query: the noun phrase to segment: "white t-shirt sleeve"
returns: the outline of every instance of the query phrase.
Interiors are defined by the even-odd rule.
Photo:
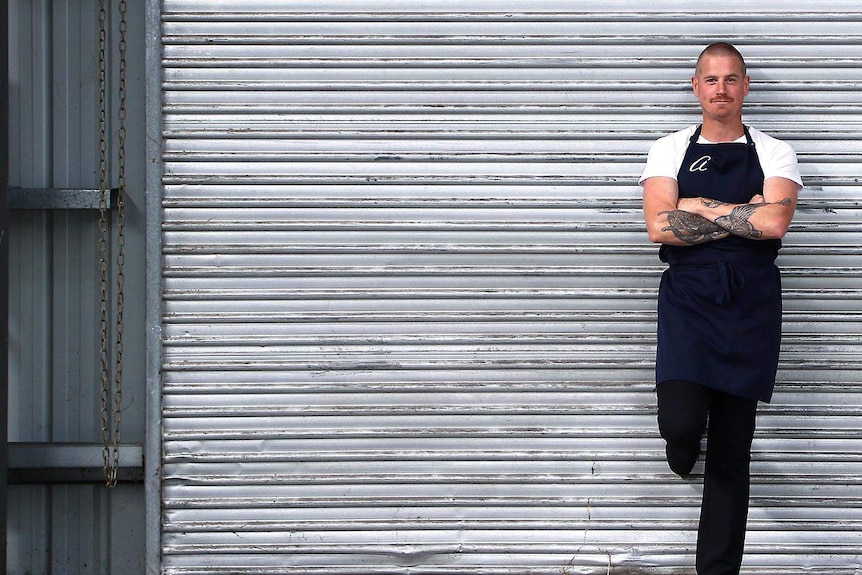
[[[650,148],[645,168],[639,180],[639,184],[643,185],[644,181],[651,177],[668,177],[676,180],[681,165],[691,137],[697,127],[693,126],[687,129],[665,136],[655,141]]]
[[[758,150],[758,154],[765,179],[773,177],[782,177],[793,181],[802,189],[803,183],[800,174],[796,153],[790,145],[785,142],[756,131],[752,129],[752,137]]]

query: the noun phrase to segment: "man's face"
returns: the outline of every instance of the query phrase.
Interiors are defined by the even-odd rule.
[[[702,59],[695,76],[692,80],[692,84],[695,95],[699,98],[704,115],[717,120],[725,120],[741,117],[743,101],[749,90],[749,78],[744,73],[742,64],[737,57],[726,55],[707,55]]]

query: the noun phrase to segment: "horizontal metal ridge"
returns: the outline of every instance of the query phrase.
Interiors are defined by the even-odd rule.
[[[246,477],[242,474],[226,475],[224,469],[236,464],[229,461],[212,463],[196,462],[189,464],[167,464],[164,480],[171,486],[180,486],[187,491],[210,491],[223,486],[227,492],[246,487],[288,489],[305,486],[310,491],[317,489],[362,486],[368,491],[388,492],[393,498],[399,493],[406,493],[426,487],[430,491],[444,490],[448,486],[462,486],[464,492],[479,492],[497,488],[515,491],[529,491],[529,486],[552,489],[561,486],[577,487],[579,491],[588,486],[594,487],[598,497],[636,491],[635,483],[651,486],[666,485],[673,475],[657,451],[655,459],[649,464],[642,461],[642,469],[638,472],[555,473],[511,474],[487,474],[481,473],[465,475],[432,472],[427,469],[417,469],[415,473],[385,474],[366,472],[367,480],[355,475],[322,472],[312,475],[279,473],[275,463],[268,469],[251,471]],[[769,477],[754,473],[754,484],[768,484],[779,478],[783,484],[789,484],[801,489],[811,485],[845,485],[849,487],[860,483],[853,478],[854,468],[844,463],[845,474],[824,473],[815,475],[774,476]],[[186,469],[192,466],[198,474],[173,470],[176,467]],[[600,457],[594,461],[597,468],[606,463]],[[539,460],[534,464],[540,469],[544,464],[544,460]],[[702,477],[702,472],[697,472],[696,477]]]
[[[595,103],[539,103],[527,104],[519,102],[503,103],[404,103],[351,103],[332,105],[308,103],[255,103],[226,102],[218,104],[192,103],[186,104],[176,103],[163,105],[164,114],[250,114],[325,114],[336,113],[367,114],[434,114],[440,116],[448,114],[490,114],[494,113],[509,114],[629,114],[649,122],[649,115],[679,114],[689,109],[694,112],[694,106],[683,104],[644,103],[599,104]],[[794,104],[753,102],[747,105],[749,116],[770,114],[783,115],[802,114],[859,115],[861,106],[850,103]],[[857,64],[862,68],[862,58]]]
[[[189,238],[194,241],[176,241],[169,237],[165,238],[163,253],[169,255],[240,254],[244,255],[273,254],[393,254],[401,253],[430,254],[440,253],[451,254],[587,254],[597,255],[646,253],[656,255],[659,247],[645,243],[633,244],[621,242],[616,244],[554,243],[502,243],[495,244],[478,242],[474,243],[399,243],[389,242],[367,243],[342,242],[320,243],[292,241],[265,243],[250,241],[229,243],[224,233],[219,233],[219,243],[211,242],[203,243],[201,238]],[[849,246],[831,245],[820,247],[796,248],[796,252],[803,254],[810,252],[823,253],[862,255],[862,246]]]
[[[305,520],[289,521],[251,519],[244,521],[214,520],[199,520],[174,521],[165,532],[172,533],[195,532],[199,533],[214,532],[298,531],[311,532],[350,531],[390,531],[467,529],[472,530],[522,530],[527,531],[536,529],[554,531],[590,529],[622,529],[631,528],[633,521],[629,519],[592,518],[588,519],[568,518],[517,518],[494,519],[468,518],[447,520],[426,518],[418,527],[414,519]],[[859,521],[787,519],[778,525],[767,520],[748,519],[748,531],[840,531],[860,529]],[[641,527],[645,530],[668,530],[693,529],[695,521],[686,513],[676,517],[657,518]]]
[[[418,277],[433,276],[440,277],[513,276],[596,277],[614,274],[629,277],[657,277],[664,268],[660,266],[575,266],[568,265],[528,266],[499,265],[473,266],[449,264],[425,265],[308,266],[302,265],[216,265],[167,265],[164,269],[164,278],[196,277],[294,277]],[[813,267],[792,266],[782,268],[786,277],[839,277],[847,279],[862,276],[862,268],[845,266]]]
[[[547,92],[581,93],[585,96],[610,92],[642,92],[655,93],[655,82],[637,78],[630,79],[612,78],[581,81],[567,77],[556,80],[494,79],[457,79],[447,78],[405,79],[347,78],[341,80],[301,78],[289,82],[271,78],[250,77],[246,79],[228,79],[216,81],[186,73],[182,78],[165,79],[164,87],[171,92],[223,92],[226,99],[234,92],[316,93],[341,92],[349,94],[360,92],[522,92],[526,93]],[[842,92],[853,93],[858,89],[859,81],[818,79],[793,81],[756,80],[756,89],[769,93],[792,91],[797,98],[810,92],[826,99],[838,98]],[[185,138],[196,135],[218,133],[218,122],[213,127],[197,126],[191,132],[179,130],[176,121],[171,121],[164,132],[167,136]],[[201,56],[196,59],[198,69],[211,62],[222,67],[243,66],[251,58],[238,56],[231,60],[206,58]],[[671,93],[690,93],[690,85],[677,79],[664,88]],[[308,133],[326,137],[326,123],[319,128],[307,126]],[[181,65],[184,59],[165,59],[164,65]],[[368,64],[383,65],[389,61],[376,60],[369,57]],[[627,126],[631,134],[636,135],[640,132],[636,126]],[[463,126],[452,130],[451,136],[465,131]],[[273,60],[272,65],[281,68],[287,63]],[[498,59],[503,63],[509,58],[501,54]],[[335,64],[338,58],[327,58],[327,62]],[[264,61],[252,60],[252,64],[263,65]],[[225,137],[237,137],[236,133],[226,133]],[[513,117],[512,122],[524,122]]]
[[[693,492],[690,496],[667,496],[657,501],[654,494],[624,497],[574,496],[495,497],[486,495],[438,497],[396,497],[374,496],[334,497],[262,496],[258,497],[226,495],[222,498],[207,498],[205,492],[191,496],[181,497],[173,496],[169,485],[163,503],[166,509],[297,508],[315,508],[392,507],[401,509],[408,508],[441,507],[509,507],[532,506],[565,507],[598,506],[631,507],[642,507],[657,503],[667,506],[695,506],[699,504],[699,494]],[[862,499],[854,497],[808,495],[796,498],[790,495],[784,497],[754,494],[752,498],[752,506],[771,505],[782,507],[800,506],[849,507],[862,507]],[[853,550],[855,544],[851,543],[847,546]],[[269,488],[261,486],[262,491]]]
[[[165,338],[168,359],[181,359],[187,352],[191,357],[224,356],[226,360],[264,347],[274,357],[318,351],[322,354],[340,351],[345,358],[355,354],[372,354],[379,352],[396,357],[412,352],[430,357],[467,355],[471,353],[515,356],[546,352],[549,356],[556,355],[561,349],[580,354],[582,350],[606,347],[609,352],[642,347],[651,348],[656,342],[654,321],[643,320],[640,331],[634,331],[631,325],[625,327],[632,331],[621,332],[598,320],[592,325],[582,325],[537,327],[528,332],[512,333],[503,330],[493,331],[498,324],[473,322],[474,330],[455,329],[451,321],[442,321],[443,327],[423,325],[430,333],[419,335],[417,326],[405,320],[386,333],[360,325],[353,329],[348,325],[337,331],[332,324],[315,324],[301,330],[295,327],[289,331],[278,325],[269,333],[258,333],[260,325],[231,324],[223,329],[190,329],[187,323],[168,333]],[[862,353],[862,330],[857,329],[845,334],[823,334],[816,332],[786,333],[782,339],[782,346],[786,354],[803,356],[814,351],[839,353],[839,348],[848,355],[847,361],[859,361],[855,356]],[[530,328],[520,323],[516,327]],[[489,328],[480,334],[479,328]]]
[[[253,395],[258,393],[297,394],[372,394],[384,397],[390,394],[494,393],[516,393],[525,398],[533,394],[573,391],[586,394],[594,393],[609,397],[618,394],[654,394],[655,382],[652,378],[640,380],[634,378],[630,381],[604,380],[556,381],[537,379],[533,381],[518,380],[514,375],[506,380],[468,381],[458,377],[452,380],[432,381],[430,373],[427,378],[414,381],[403,379],[369,381],[355,380],[350,373],[347,381],[340,379],[336,373],[329,373],[329,379],[323,379],[315,374],[306,379],[290,380],[281,376],[252,378],[230,384],[205,378],[199,381],[173,381],[167,376],[164,386],[164,396],[179,395],[189,397],[197,395]],[[810,393],[815,391],[831,401],[831,394],[854,393],[858,386],[852,382],[842,383],[836,380],[819,382],[797,381],[782,377],[775,391],[778,404],[787,396],[800,393],[807,399]]]
[[[383,127],[378,123],[351,116],[328,115],[315,119],[305,116],[262,118],[241,118],[228,115],[201,114],[201,117],[193,116],[174,117],[162,130],[163,136],[176,147],[180,141],[202,139],[247,140],[262,139],[273,140],[290,139],[322,141],[348,139],[359,141],[383,139],[442,139],[459,141],[503,138],[513,142],[536,139],[561,140],[618,140],[650,143],[659,137],[685,127],[682,121],[669,118],[635,126],[619,118],[614,122],[602,122],[583,116],[562,116],[553,121],[545,117],[518,116],[510,115],[504,118],[477,118],[466,125],[456,117],[390,118]],[[858,135],[860,122],[851,117],[836,119],[834,125],[823,118],[802,117],[791,126],[778,117],[765,125],[758,123],[764,130],[778,139],[823,142],[841,141]],[[501,86],[498,82],[487,82],[489,88],[501,89],[515,85],[509,82]],[[282,83],[272,84],[282,89],[303,86],[302,81],[286,85]],[[567,82],[555,82],[549,86],[565,89]],[[363,86],[374,86],[374,82],[364,82]]]
[[[299,288],[263,286],[253,290],[246,288],[192,286],[188,287],[173,287],[169,285],[161,292],[166,301],[241,301],[246,302],[282,300],[295,301],[368,300],[372,301],[475,299],[509,300],[518,298],[535,299],[575,299],[587,301],[612,297],[616,300],[623,299],[654,299],[657,294],[657,286],[645,288],[631,287],[569,287],[563,288],[547,287],[535,288],[531,287],[521,288],[507,286],[469,287],[423,287],[409,288],[376,286],[372,287],[353,286],[324,288],[319,287]],[[783,296],[790,299],[855,300],[862,298],[862,288],[824,288],[816,287],[808,289],[797,287],[783,289]],[[797,275],[804,276],[804,269]]]
[[[376,276],[404,277],[431,276],[483,276],[487,275],[572,276],[606,276],[613,273],[624,274],[630,277],[654,277],[659,266],[642,267],[606,266],[537,266],[489,265],[485,266],[451,265],[408,265],[388,266],[384,265],[344,266],[252,265],[219,265],[215,264],[207,266],[181,265],[165,265],[164,277],[225,276],[237,276],[304,277],[337,275],[343,277]],[[825,275],[839,271],[832,268],[804,268],[805,272]],[[862,275],[862,268],[840,268],[841,275]]]
[[[249,370],[272,371],[328,371],[336,369],[360,372],[394,370],[449,370],[508,369],[513,371],[539,369],[562,370],[613,369],[619,370],[654,369],[654,360],[648,344],[644,343],[642,351],[616,352],[612,358],[599,346],[594,346],[592,351],[579,350],[575,358],[569,349],[560,351],[536,350],[519,357],[513,357],[511,351],[501,351],[487,356],[470,351],[460,353],[439,353],[430,358],[428,354],[396,354],[391,351],[385,354],[332,352],[325,354],[311,350],[301,354],[292,353],[276,356],[270,351],[255,349],[253,353],[248,352],[229,354],[215,348],[208,354],[172,354],[169,350],[161,368],[170,371],[242,371]],[[834,353],[820,349],[817,357],[803,356],[780,359],[779,367],[786,369],[862,369],[862,356],[850,355],[843,351]]]
[[[173,420],[163,436],[168,446],[173,447],[172,442],[182,443],[193,441],[262,441],[285,440],[295,441],[308,440],[330,440],[339,441],[364,439],[375,440],[430,438],[440,439],[487,438],[510,439],[533,435],[574,439],[593,439],[600,438],[604,441],[644,439],[658,441],[657,431],[652,425],[655,419],[653,414],[650,418],[651,427],[621,427],[615,428],[583,426],[579,427],[563,426],[545,427],[535,432],[535,424],[523,428],[513,427],[490,427],[462,428],[454,425],[450,427],[400,427],[393,424],[385,428],[373,428],[313,427],[284,430],[262,427],[253,428],[247,425],[252,419],[241,421],[248,427],[241,429],[224,427],[225,418],[217,420],[223,427],[214,427],[201,431],[189,427],[177,426],[183,419]],[[858,439],[858,432],[852,428],[852,420],[859,416],[849,416],[842,421],[846,426],[830,429],[821,427],[793,428],[781,420],[774,426],[762,426],[758,431],[758,437],[770,440],[791,438],[809,441],[833,440],[844,441]],[[349,459],[350,455],[342,454],[341,460]],[[846,390],[852,389],[857,386],[847,385]]]
[[[287,69],[292,68],[367,68],[384,67],[388,69],[409,68],[486,68],[571,68],[634,69],[691,69],[691,58],[660,58],[589,55],[541,55],[531,56],[508,54],[477,56],[472,55],[420,57],[375,55],[366,57],[336,56],[262,56],[250,51],[233,57],[178,55],[162,58],[162,65],[168,72],[172,68],[190,69],[240,68],[244,70],[259,68]],[[222,35],[207,33],[202,43],[209,47],[221,45],[262,46],[364,45],[383,46],[405,46],[421,44],[480,46],[484,44],[495,45],[581,46],[586,45],[636,45],[650,40],[649,36],[633,35],[624,37],[544,35],[510,34],[472,34],[441,36],[434,35],[388,34],[354,36],[348,35],[304,35],[296,34],[252,36],[240,34]],[[862,58],[852,55],[819,57],[794,56],[758,58],[757,68],[855,68],[862,62]],[[795,46],[807,44],[818,45],[828,44],[851,45],[859,39],[847,36],[805,35],[786,35],[773,40]],[[179,36],[166,36],[167,44],[196,42],[194,32]],[[703,39],[682,36],[678,41],[695,45]]]
[[[218,238],[190,238],[191,241],[181,241],[168,236],[163,243],[163,253],[167,256],[242,255],[252,258],[263,254],[274,255],[327,255],[434,254],[509,255],[513,256],[526,254],[535,255],[649,255],[658,257],[658,246],[644,241],[634,242],[620,236],[617,243],[576,243],[572,240],[564,242],[558,237],[558,242],[534,243],[536,239],[528,239],[521,243],[484,243],[480,241],[468,243],[392,242],[364,243],[339,241],[325,242],[315,242],[309,237],[296,239],[287,237],[280,243],[277,234],[268,234],[267,243],[261,241],[231,242],[226,232]],[[786,243],[781,252],[783,262],[788,256],[862,256],[862,245],[826,244],[820,245],[790,244]]]
[[[442,174],[428,173],[429,169],[440,170],[442,165],[431,162],[414,164],[415,173],[388,173],[380,168],[386,162],[369,162],[377,168],[363,175],[356,175],[324,170],[312,175],[296,173],[296,166],[303,166],[299,163],[280,163],[281,173],[277,173],[274,166],[266,165],[272,172],[264,172],[254,164],[247,164],[247,168],[255,165],[257,173],[225,173],[226,166],[216,164],[211,167],[215,173],[176,173],[164,176],[164,184],[171,186],[192,186],[204,184],[216,184],[226,186],[334,186],[339,185],[369,187],[378,185],[433,186],[489,186],[531,186],[540,185],[551,186],[618,187],[622,185],[630,185],[633,193],[638,193],[637,181],[643,162],[607,164],[608,168],[618,167],[610,174],[589,174],[556,173],[552,170],[538,171],[543,167],[539,164],[515,164],[524,169],[522,174],[495,174],[490,165],[470,174]],[[844,174],[803,176],[805,183],[815,191],[822,187],[853,187],[862,179],[862,169],[860,175]],[[398,168],[397,172],[405,172],[405,163],[391,162],[387,167]],[[461,166],[465,164],[447,163],[448,167]],[[835,197],[824,200],[828,202],[838,201]],[[566,165],[560,162],[554,162],[558,166]]]
[[[319,563],[306,562],[300,567],[267,564],[250,567],[242,565],[211,567],[204,556],[198,558],[201,566],[170,566],[163,569],[164,575],[283,575],[287,574],[306,575],[416,575],[416,567],[403,565],[402,556],[391,555],[394,561],[379,563],[381,554],[372,553],[364,556],[378,564],[358,567],[352,563],[344,563],[344,554],[335,553],[330,557],[320,558]],[[426,575],[475,575],[478,571],[485,575],[512,575],[512,565],[500,567],[495,557],[480,556],[462,563],[423,567],[421,574]],[[533,555],[527,553],[518,557],[517,568],[534,575],[560,575],[560,565],[566,565],[573,561],[571,552],[563,551],[554,555],[544,553]],[[649,552],[638,552],[638,559],[666,565],[677,565],[653,572],[657,574],[670,574],[688,567],[693,563],[693,551],[680,551],[678,546],[664,549],[650,548]],[[774,566],[773,556],[764,551],[770,565],[759,565],[759,555],[747,560],[746,566],[742,568],[741,575],[799,575],[799,567],[794,565]],[[582,564],[595,566],[599,569],[614,565],[613,553],[609,558],[607,551],[580,546],[577,557]],[[858,565],[827,564],[825,559],[813,563],[819,575],[858,575]],[[820,550],[813,550],[806,557],[821,557]],[[627,562],[628,551],[623,551],[618,561]]]
[[[530,10],[513,10],[508,6],[495,6],[491,3],[483,10],[472,9],[459,11],[434,8],[405,10],[402,5],[385,10],[371,8],[355,9],[341,4],[338,10],[326,9],[315,11],[297,10],[289,4],[274,1],[257,3],[231,4],[230,8],[218,3],[190,5],[185,7],[173,0],[164,3],[161,19],[165,22],[347,22],[369,23],[390,22],[402,23],[439,22],[454,23],[463,22],[502,23],[535,22],[593,23],[600,22],[629,22],[633,23],[654,22],[703,22],[703,15],[696,11],[663,9],[646,11],[637,7],[627,10],[612,9],[576,10],[546,7],[539,3]],[[783,9],[742,11],[725,7],[712,11],[713,17],[723,22],[776,22],[853,22],[862,20],[862,12],[849,10],[847,4],[833,5],[824,2],[817,10],[789,10]],[[748,40],[756,43],[759,36]],[[279,4],[284,4],[284,8],[278,11]]]
[[[336,416],[367,417],[384,417],[417,416],[532,416],[553,418],[560,415],[583,418],[601,417],[611,421],[632,416],[651,415],[655,412],[654,401],[631,405],[616,403],[603,404],[599,402],[586,406],[574,404],[506,403],[472,404],[467,397],[459,404],[400,404],[388,402],[377,406],[365,404],[333,404],[325,405],[303,404],[278,404],[280,398],[259,394],[253,397],[256,402],[268,400],[272,403],[266,405],[253,402],[247,398],[241,406],[229,405],[218,405],[218,397],[211,399],[211,405],[200,404],[176,405],[169,399],[163,410],[164,416],[172,418],[269,417],[287,418],[301,416],[307,418]],[[862,416],[862,402],[858,405],[791,407],[774,408],[764,412],[771,415],[792,416],[804,416],[816,413],[818,417],[851,417]]]

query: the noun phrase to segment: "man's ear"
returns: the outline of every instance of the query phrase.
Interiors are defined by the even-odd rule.
[[[697,76],[693,76],[691,79],[692,88],[694,95],[699,97],[698,90]],[[747,92],[747,87],[746,89],[746,94]]]

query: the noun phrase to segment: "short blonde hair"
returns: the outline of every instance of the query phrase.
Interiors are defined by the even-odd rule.
[[[724,42],[716,42],[706,47],[701,53],[697,60],[695,75],[699,77],[701,61],[707,56],[719,55],[736,57],[741,63],[743,72],[743,76],[747,75],[747,66],[741,53],[731,44]]]

